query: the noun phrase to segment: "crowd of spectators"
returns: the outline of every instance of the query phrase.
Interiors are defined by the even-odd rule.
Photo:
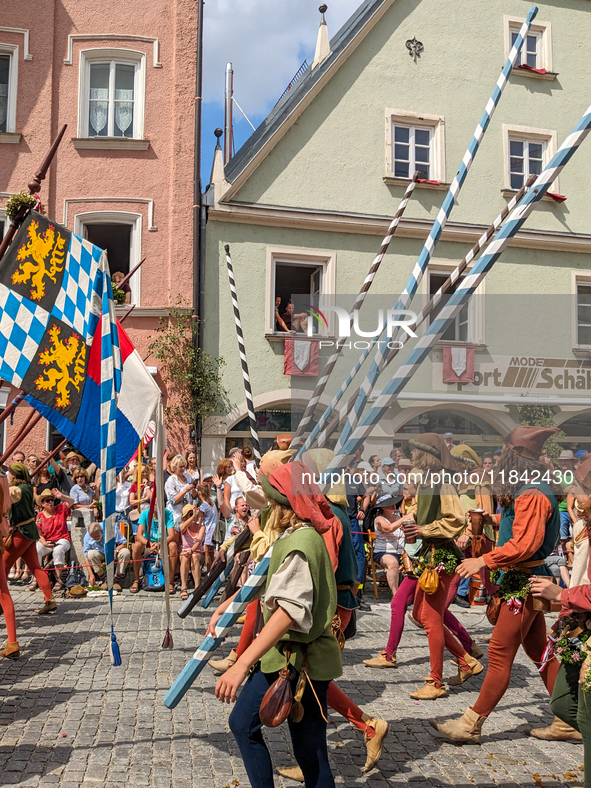
[[[182,452],[168,451],[164,459],[165,530],[161,531],[155,500],[156,459],[133,460],[118,477],[116,495],[115,591],[126,587],[134,594],[147,585],[146,562],[161,566],[163,558],[162,539],[166,539],[170,583],[169,592],[187,598],[190,588],[198,586],[204,573],[208,573],[218,549],[244,527],[251,513],[257,514],[257,469],[250,447],[234,448],[218,465],[215,474],[199,469],[194,445]],[[87,587],[106,590],[105,548],[100,497],[100,471],[72,449],[61,451],[57,458],[44,462],[45,458],[16,452],[10,463],[22,464],[28,473],[35,507],[37,561],[49,575],[54,591],[65,590],[67,575],[73,565],[84,570]],[[372,560],[384,569],[385,580],[393,595],[398,587],[405,542],[401,525],[405,517],[416,511],[416,489],[411,478],[412,463],[399,446],[384,457],[374,453],[364,460],[365,446],[359,447],[346,469],[346,498],[358,568],[358,583],[363,588],[368,558],[368,533]],[[585,449],[563,449],[554,464],[545,451],[541,457],[564,488],[566,497],[560,505],[561,541],[547,563],[559,582],[569,585],[576,545],[576,524],[579,518],[575,493],[571,489],[573,473],[577,465],[589,456]],[[453,433],[446,433],[443,438],[452,451],[471,452],[480,476],[480,485],[466,486],[459,491],[467,509],[475,503],[475,486],[489,495],[492,508],[499,508],[492,492],[500,449],[478,455],[464,444],[457,445]],[[11,566],[7,581],[35,590],[39,583],[21,557]],[[454,601],[461,606],[470,605],[468,583],[462,582]],[[81,527],[82,556],[72,551],[72,531]],[[276,451],[288,451],[289,442],[276,442]],[[163,591],[163,582],[150,588]]]

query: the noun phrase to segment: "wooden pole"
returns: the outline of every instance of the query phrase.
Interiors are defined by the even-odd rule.
[[[36,194],[39,190],[55,155],[66,130],[68,124],[64,124],[53,142],[40,167],[27,186],[30,194]],[[13,219],[10,226],[0,244],[0,261],[1,261],[8,247],[12,241],[27,212],[27,208],[21,208]],[[20,403],[26,394],[21,389],[11,404],[0,416],[0,423],[2,423],[14,410]]]
[[[124,284],[126,284],[133,275],[142,265],[145,261],[146,258],[143,258],[121,281],[116,289],[121,289]]]
[[[65,439],[36,467],[31,475],[34,476],[52,460],[66,444],[69,440]]]
[[[67,128],[67,124],[64,124],[52,144],[39,169],[28,184],[28,190],[31,195],[37,194],[41,186],[41,182],[45,179],[49,168],[59,145]],[[8,230],[4,238],[0,244],[0,260],[13,239],[28,210],[27,208],[21,208],[14,217]]]

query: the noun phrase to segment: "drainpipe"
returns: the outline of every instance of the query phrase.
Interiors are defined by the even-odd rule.
[[[196,81],[194,127],[194,185],[193,208],[193,302],[192,309],[193,331],[193,340],[195,348],[199,350],[202,331],[201,291],[203,286],[201,275],[202,269],[201,254],[202,247],[201,236],[201,144],[202,104],[203,43],[203,26],[204,0],[198,0],[197,42],[196,57]],[[198,460],[200,462],[201,449],[200,442],[201,425],[196,422],[194,428]]]

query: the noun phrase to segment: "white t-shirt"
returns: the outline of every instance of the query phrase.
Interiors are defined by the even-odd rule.
[[[379,530],[379,524],[376,517],[375,532],[376,536],[374,544],[374,552],[378,553],[401,554],[405,547],[405,538],[401,527],[392,533],[384,533]]]

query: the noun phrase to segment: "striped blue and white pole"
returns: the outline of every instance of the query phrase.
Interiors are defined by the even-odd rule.
[[[528,180],[513,197],[493,222],[481,236],[462,261],[450,275],[417,316],[415,328],[419,327],[428,317],[444,295],[454,286],[470,264],[498,230],[509,214],[520,201],[526,192],[536,180],[536,176],[532,175]],[[347,417],[351,410],[359,392],[358,388],[347,402],[340,407],[338,416],[334,418],[326,427],[319,432],[315,444],[315,448],[322,448],[335,430]],[[401,348],[394,347],[390,351],[385,365],[390,364]],[[401,346],[405,344],[409,336],[405,331],[399,339]]]
[[[208,662],[211,656],[223,641],[231,626],[235,624],[237,620],[251,601],[258,597],[261,587],[265,584],[273,549],[272,545],[256,567],[253,573],[242,587],[237,595],[220,618],[215,628],[215,638],[208,635],[180,674],[164,697],[164,705],[169,708],[175,708]]]
[[[392,239],[416,186],[420,173],[416,171],[410,181],[397,210],[388,228],[386,235],[382,241],[379,251],[372,263],[352,308],[352,313],[360,309],[378,271]],[[325,389],[328,379],[338,360],[343,346],[337,343],[337,347],[328,360],[317,383],[314,391],[306,406],[305,411],[298,426],[290,447],[293,451],[302,442],[301,438],[313,417],[315,409]],[[350,324],[353,325],[353,317]]]
[[[346,466],[348,459],[371,432],[399,393],[406,385],[436,343],[471,296],[530,214],[536,204],[545,194],[591,130],[591,105],[558,151],[536,180],[531,188],[515,208],[481,257],[462,281],[457,289],[410,353],[406,361],[391,379],[325,471],[327,475]]]
[[[421,281],[469,171],[510,75],[519,55],[530,27],[539,10],[535,5],[528,10],[527,16],[512,47],[461,163],[418,259],[404,291],[394,307],[394,311],[407,309]],[[389,351],[386,343],[378,342],[376,353],[353,407],[343,428],[335,450],[338,451],[348,438],[357,423],[367,403],[369,397],[385,365]],[[385,325],[382,330],[382,335],[385,330]]]

